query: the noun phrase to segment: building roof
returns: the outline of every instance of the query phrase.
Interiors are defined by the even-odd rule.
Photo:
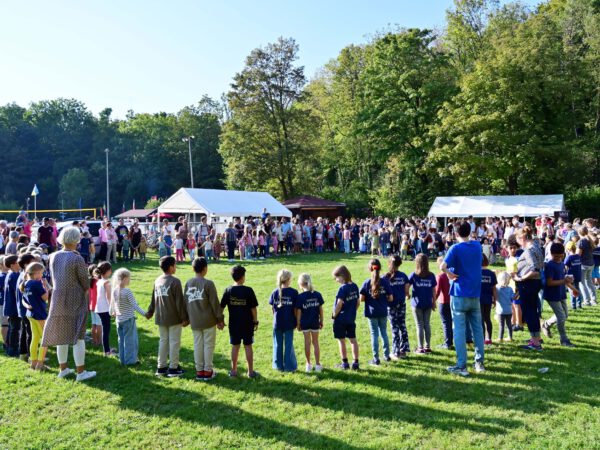
[[[310,196],[300,196],[295,198],[287,200],[283,203],[287,208],[292,209],[334,209],[346,207],[346,203],[337,202],[316,197]]]
[[[131,209],[116,216],[117,219],[124,218],[146,218],[151,214],[157,209]]]

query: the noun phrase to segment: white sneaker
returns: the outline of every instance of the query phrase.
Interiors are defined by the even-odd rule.
[[[312,371],[313,367],[311,364],[307,363],[306,365],[306,369],[305,370],[307,373]]]
[[[323,369],[321,365],[317,364],[314,368],[315,372],[319,372],[318,373],[322,372]]]
[[[77,373],[76,381],[79,382],[87,380],[92,378],[96,376],[96,372],[94,371],[88,371],[84,370],[84,371],[78,374]]]
[[[486,371],[483,363],[479,362],[475,362],[474,367],[476,373],[483,373]]]
[[[69,368],[65,368],[58,374],[58,378],[64,378],[74,373],[74,370]]]

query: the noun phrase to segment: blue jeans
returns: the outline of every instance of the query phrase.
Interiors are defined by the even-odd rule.
[[[130,365],[135,364],[138,360],[138,338],[136,322],[136,318],[132,318],[119,322],[121,321],[117,321],[118,344],[119,350],[119,358],[122,365]]]
[[[373,317],[369,318],[369,324],[371,340],[372,353],[374,359],[379,359],[379,337],[381,336],[383,342],[383,346],[384,356],[387,358],[390,354],[390,349],[388,336],[387,331],[387,315],[382,317]]]
[[[294,329],[285,330],[273,329],[273,361],[272,368],[278,370],[291,372],[297,370],[297,362],[294,350],[293,343]]]
[[[444,337],[444,344],[449,347],[453,345],[454,341],[452,323],[452,319],[451,304],[439,304],[438,307],[441,320]]]
[[[475,361],[483,363],[484,359],[484,345],[483,332],[481,320],[480,299],[477,297],[459,297],[451,296],[451,306],[452,318],[454,325],[454,340],[457,356],[457,366],[465,369],[467,360],[466,333],[466,329],[469,324],[474,338],[475,350]]]
[[[167,256],[171,256],[171,251],[172,253],[171,247],[173,243],[171,236],[164,236],[164,238],[163,239],[166,246]]]

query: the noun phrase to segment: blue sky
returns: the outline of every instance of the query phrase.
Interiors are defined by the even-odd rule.
[[[105,107],[112,107],[116,117],[123,117],[129,108],[139,112],[177,111],[183,106],[195,103],[205,94],[216,97],[228,89],[232,76],[242,69],[245,57],[254,48],[272,42],[279,36],[294,37],[300,46],[300,60],[309,78],[342,48],[351,43],[363,43],[374,33],[390,26],[440,28],[444,26],[446,9],[452,5],[452,0],[297,0],[226,0],[116,1],[67,0],[51,1],[32,0],[15,2],[2,2],[0,9],[0,104],[15,102],[25,106],[32,101],[62,97],[72,97],[81,100],[96,114]],[[530,0],[525,4],[534,5],[538,1]]]

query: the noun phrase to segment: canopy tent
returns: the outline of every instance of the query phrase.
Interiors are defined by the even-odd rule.
[[[166,212],[184,214],[204,214],[210,218],[215,217],[237,217],[260,216],[265,208],[270,215],[276,217],[292,217],[292,213],[267,192],[234,191],[229,190],[181,188],[158,207],[158,213]]]
[[[132,209],[127,211],[116,216],[117,220],[118,219],[124,218],[123,219],[129,218],[146,219],[147,217],[151,217],[151,214],[156,210],[154,209]]]
[[[437,197],[429,211],[428,216],[443,217],[486,217],[490,216],[503,217],[511,217],[517,215],[523,217],[536,217],[543,214],[552,215],[557,211],[564,211],[564,197],[561,193],[556,195],[526,195],[504,196],[471,196]]]

